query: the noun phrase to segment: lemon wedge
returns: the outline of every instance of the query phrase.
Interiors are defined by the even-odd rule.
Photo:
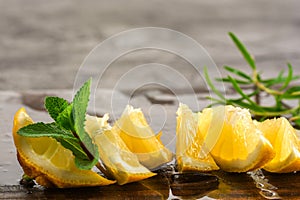
[[[216,106],[218,107],[204,109],[200,115],[199,113],[199,120],[198,124],[200,131],[203,135],[205,145],[210,152],[219,167],[225,171],[232,172],[244,172],[254,170],[262,167],[274,158],[275,154],[271,144],[264,136],[254,123],[248,110],[228,105],[229,106]]]
[[[300,170],[300,148],[299,139],[297,138],[296,131],[291,125],[287,119],[282,117],[275,119],[269,119],[257,124],[258,128],[263,132],[266,138],[270,141],[274,148],[276,155],[273,160],[272,160],[264,166],[264,169],[271,172],[281,173],[285,173],[289,172],[298,171]]]
[[[88,116],[86,118],[86,130],[92,138],[94,142],[98,147],[99,155],[101,160],[104,164],[109,173],[117,180],[118,184],[122,185],[128,183],[142,180],[157,175],[150,171],[145,167],[139,163],[137,156],[128,149],[126,145],[120,137],[119,134],[114,131],[107,122],[109,116],[105,114],[103,118]]]
[[[155,136],[154,132],[148,124],[141,110],[142,109],[134,109],[132,106],[128,105],[125,109],[120,119],[115,122],[113,129],[118,133],[129,149],[131,151],[136,154],[141,164],[150,169],[153,169],[163,164],[171,161],[173,157],[172,152],[167,149],[162,143],[159,138]]]
[[[183,104],[180,104],[177,113],[177,117],[176,140],[176,157],[178,169],[180,172],[185,171],[207,171],[218,170],[219,168],[211,156],[209,152],[208,153],[204,147],[203,149],[203,143],[204,141],[201,134],[197,132],[198,128],[198,114],[194,113],[189,109],[187,105]]]
[[[74,161],[74,157],[71,151],[65,148],[59,143],[56,140],[49,137],[31,138],[18,135],[17,131],[21,128],[34,122],[27,113],[25,109],[21,108],[16,113],[14,117],[13,128],[13,135],[14,141],[17,151],[18,160],[24,171],[29,177],[33,178],[41,185],[47,187],[57,187],[61,188],[76,187],[103,186],[115,183],[115,181],[109,180],[90,170],[81,170],[76,167]]]

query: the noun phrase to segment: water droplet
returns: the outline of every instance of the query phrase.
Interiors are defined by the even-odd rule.
[[[268,182],[268,179],[266,179],[261,169],[257,170],[249,172],[248,173],[255,182],[257,188],[260,189],[260,196],[261,194],[264,198],[271,199],[281,199],[281,198],[276,191],[273,190],[279,189]]]
[[[264,198],[269,199],[281,199],[281,198],[278,194],[278,193],[272,190],[263,189],[259,192]]]
[[[28,194],[32,194],[32,190],[28,190],[27,193]]]
[[[259,182],[257,184],[256,182],[256,187],[259,188],[263,188],[264,186],[264,184]]]

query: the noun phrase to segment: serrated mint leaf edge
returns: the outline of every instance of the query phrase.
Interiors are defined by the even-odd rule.
[[[88,81],[83,84],[83,85],[76,94],[73,100],[73,109],[72,111],[74,123],[74,127],[75,131],[79,138],[86,148],[92,155],[93,156],[93,160],[91,160],[91,164],[96,164],[98,161],[99,155],[97,147],[93,142],[89,135],[88,134],[85,130],[85,118],[89,100],[90,92],[91,79],[88,80]],[[81,164],[85,165],[88,163],[82,163]]]
[[[69,104],[70,103],[66,100],[62,98],[53,96],[47,96],[44,103],[45,105],[45,107],[52,119],[53,118],[56,122],[57,120],[57,118],[60,113],[65,110],[65,109]]]

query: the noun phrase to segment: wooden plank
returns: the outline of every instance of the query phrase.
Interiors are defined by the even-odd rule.
[[[162,176],[157,176],[137,183],[126,184],[122,186],[114,185],[102,187],[84,188],[60,189],[45,189],[41,187],[35,187],[31,189],[27,189],[19,185],[0,186],[0,199],[168,199],[170,192],[168,181]],[[219,177],[219,186],[210,188],[208,187],[203,188],[199,187],[199,193],[194,196],[186,196],[182,199],[200,198],[206,196],[218,199],[264,199],[259,193],[259,192],[250,176],[245,173],[238,174],[234,173],[227,173],[220,171],[214,173]],[[277,193],[284,199],[298,199],[300,195],[300,173],[278,174],[273,174],[265,172],[266,177],[272,185],[278,187]]]

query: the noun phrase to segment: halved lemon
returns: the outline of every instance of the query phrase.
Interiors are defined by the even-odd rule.
[[[300,148],[299,139],[297,138],[296,131],[291,125],[287,119],[283,117],[279,117],[281,118],[266,120],[260,123],[258,121],[257,125],[264,134],[267,139],[271,142],[276,153],[276,155],[273,160],[272,160],[264,166],[264,169],[271,172],[284,173],[296,171],[300,171]]]
[[[33,178],[41,185],[47,187],[57,187],[62,188],[73,187],[77,187],[100,186],[113,184],[116,181],[109,180],[90,170],[81,170],[76,167],[74,161],[74,157],[71,151],[65,148],[54,139],[48,137],[32,138],[18,135],[17,132],[20,128],[33,123],[33,121],[27,113],[25,109],[21,108],[16,113],[14,117],[13,128],[13,135],[14,141],[17,151],[18,160],[24,171],[29,177]]]
[[[176,157],[178,169],[180,172],[185,171],[207,171],[218,170],[219,168],[214,161],[209,152],[207,152],[203,145],[204,141],[201,134],[197,132],[198,128],[198,114],[194,113],[189,109],[187,105],[183,104],[180,104],[177,113],[177,117],[176,140]]]
[[[111,128],[107,122],[109,116],[105,114],[104,118],[100,118],[88,116],[86,118],[86,130],[91,136],[93,140],[98,147],[99,154],[100,158],[104,164],[109,173],[117,180],[118,184],[122,185],[128,183],[142,180],[157,175],[150,171],[145,167],[139,163],[137,156],[128,149],[126,145],[117,133]]]
[[[173,157],[172,152],[167,149],[162,143],[159,138],[155,136],[154,132],[148,124],[141,110],[142,109],[134,109],[132,106],[128,105],[125,109],[120,119],[116,121],[113,127],[120,136],[127,146],[129,150],[136,154],[141,164],[150,169],[153,169],[163,164],[171,161]]]
[[[229,106],[216,106],[218,107],[204,109],[200,115],[199,113],[199,129],[203,135],[205,144],[207,149],[210,150],[211,154],[219,167],[225,171],[232,172],[244,172],[261,168],[267,163],[273,159],[275,155],[273,148],[269,141],[264,137],[262,133],[255,125],[248,110],[228,105]]]

